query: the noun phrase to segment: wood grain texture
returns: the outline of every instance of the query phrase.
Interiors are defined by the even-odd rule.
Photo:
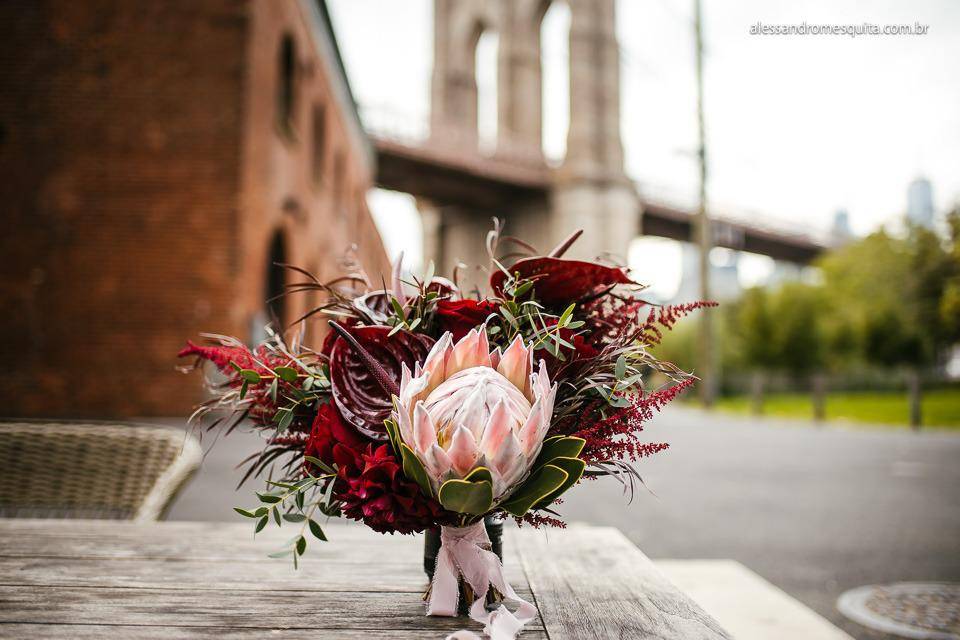
[[[58,625],[36,624],[0,624],[0,638],[34,639],[43,638],[54,640],[101,640],[105,638],[122,638],[126,640],[179,640],[225,638],[237,640],[260,640],[266,637],[281,640],[366,640],[370,639],[397,640],[421,640],[443,636],[442,632],[430,635],[421,630],[373,629],[343,630],[286,629],[278,628],[266,630],[262,628],[216,627],[179,627],[112,625]],[[525,630],[521,636],[522,640],[547,640],[548,636],[541,630]]]
[[[517,546],[548,637],[569,640],[592,640],[610,638],[681,640],[714,640],[731,638],[717,622],[659,573],[652,563],[616,529],[584,526],[576,526],[560,531],[505,531],[505,545]]]
[[[326,529],[331,542],[312,541],[298,573],[285,561],[265,557],[295,534],[296,527],[268,528],[254,540],[250,524],[160,523],[149,525],[96,521],[46,521],[0,520],[0,638],[157,638],[262,637],[327,639],[392,638],[401,639],[440,637],[458,628],[480,629],[466,618],[426,618],[420,594],[426,582],[422,570],[422,536],[382,536],[356,525],[330,524]],[[662,638],[666,640],[711,640],[728,637],[710,617],[662,577],[645,557],[616,530],[574,526],[566,531],[505,530],[505,565],[508,578],[521,596],[537,603],[542,615],[526,627],[522,639]]]

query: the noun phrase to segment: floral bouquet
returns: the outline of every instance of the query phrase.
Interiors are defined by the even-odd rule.
[[[461,600],[492,637],[511,637],[535,615],[535,608],[521,599],[504,579],[500,559],[493,553],[484,521],[507,517],[536,526],[564,526],[556,507],[564,493],[583,479],[610,476],[632,492],[637,475],[634,463],[669,446],[640,439],[644,421],[693,382],[694,378],[649,352],[680,317],[711,302],[661,306],[643,300],[642,289],[623,267],[561,258],[580,231],[546,255],[538,255],[530,245],[501,234],[499,222],[486,238],[491,262],[488,297],[466,296],[453,280],[435,276],[431,266],[421,280],[401,281],[401,257],[394,266],[390,288],[374,289],[361,271],[325,284],[299,268],[287,266],[305,279],[288,287],[288,293],[321,292],[325,301],[301,319],[320,314],[328,315],[330,329],[318,351],[307,348],[299,338],[287,344],[278,332],[252,350],[235,339],[210,334],[213,346],[188,345],[178,354],[212,362],[222,375],[211,384],[215,394],[192,415],[192,422],[229,432],[246,420],[264,435],[264,447],[246,460],[246,476],[268,474],[266,491],[258,492],[259,506],[236,512],[254,521],[257,533],[271,522],[300,523],[300,534],[273,556],[299,558],[307,550],[306,529],[319,540],[327,540],[316,513],[358,520],[377,532],[409,534],[440,529],[440,545],[428,597],[428,615],[456,615]],[[656,389],[645,386],[649,375],[667,381]],[[506,242],[525,251],[499,255]],[[512,613],[501,601],[519,605]]]

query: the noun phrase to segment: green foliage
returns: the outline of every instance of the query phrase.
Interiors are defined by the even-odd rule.
[[[561,468],[552,464],[546,464],[533,472],[510,497],[507,501],[503,502],[500,507],[516,517],[522,517],[529,509],[543,501],[561,487],[569,479],[569,474]]]
[[[443,483],[438,492],[438,499],[445,509],[459,513],[481,516],[488,512],[493,507],[493,497],[492,484],[489,479],[479,479],[475,481],[464,479],[451,479]],[[488,471],[486,478],[490,477]]]

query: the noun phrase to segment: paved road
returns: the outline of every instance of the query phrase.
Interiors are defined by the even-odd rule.
[[[844,619],[835,609],[836,597],[846,589],[863,584],[902,580],[960,580],[960,434],[869,430],[819,429],[805,424],[712,415],[674,407],[655,419],[647,429],[651,441],[670,441],[671,449],[642,463],[640,469],[652,494],[642,490],[628,506],[615,482],[606,480],[589,483],[570,493],[560,510],[570,520],[617,526],[652,558],[734,558],[862,640],[885,638]],[[171,519],[233,520],[232,505],[249,503],[245,493],[236,495],[227,481],[231,464],[255,445],[246,435],[218,442],[199,477],[173,509]]]

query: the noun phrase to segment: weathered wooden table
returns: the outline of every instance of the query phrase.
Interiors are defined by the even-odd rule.
[[[296,533],[293,526],[270,527],[253,539],[251,527],[243,524],[187,523],[129,524],[124,522],[0,520],[0,636],[7,638],[156,638],[207,637],[344,639],[373,638],[441,638],[458,628],[480,629],[467,618],[426,618],[421,595],[427,581],[422,570],[422,536],[381,536],[359,526],[330,524],[327,544],[312,540],[299,572],[289,562],[265,557]],[[520,638],[535,639],[653,638],[695,640],[728,637],[718,624],[658,573],[648,559],[615,529],[577,526],[564,530],[506,530],[504,543],[507,577],[524,599],[534,598],[542,616],[528,625]]]

